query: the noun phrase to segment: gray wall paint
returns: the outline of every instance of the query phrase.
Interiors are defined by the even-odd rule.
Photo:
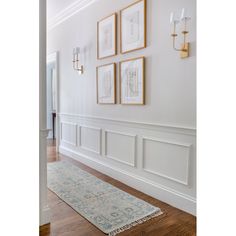
[[[48,33],[48,54],[58,50],[60,54],[60,67],[59,71],[60,75],[60,110],[61,112],[129,120],[132,121],[151,122],[172,125],[184,126],[194,128],[196,125],[196,11],[195,0],[147,0],[147,48],[123,55],[122,56],[119,52],[117,56],[102,60],[96,60],[96,24],[98,20],[114,12],[117,12],[124,7],[135,1],[132,0],[99,0],[61,24]],[[113,62],[118,62],[122,60],[140,56],[146,56],[146,106],[100,105],[96,104],[96,66]],[[172,49],[172,43],[170,35],[170,29],[169,18],[170,12],[176,10],[180,11],[182,7],[187,8],[192,18],[189,25],[190,32],[189,37],[191,44],[191,56],[185,60],[179,58],[179,53]],[[81,60],[85,67],[85,71],[84,75],[80,76],[72,69],[72,51],[74,46],[80,46],[82,50]],[[119,51],[119,39],[120,31],[118,30],[118,53]],[[118,16],[118,28],[119,30],[119,14]]]

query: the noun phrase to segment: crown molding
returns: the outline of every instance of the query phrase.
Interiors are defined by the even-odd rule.
[[[90,5],[94,3],[99,0],[77,0],[71,4],[67,7],[62,10],[53,17],[52,17],[48,20],[47,29],[49,31],[50,31],[57,26],[64,22],[77,13]]]

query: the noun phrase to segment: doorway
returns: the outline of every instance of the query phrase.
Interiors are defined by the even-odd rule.
[[[47,57],[47,66],[46,87],[46,94],[47,100],[46,98],[47,105],[46,103],[47,110],[47,128],[49,131],[47,139],[48,143],[53,143],[56,147],[56,152],[60,151],[59,150],[59,91],[58,60],[58,52],[50,53]]]

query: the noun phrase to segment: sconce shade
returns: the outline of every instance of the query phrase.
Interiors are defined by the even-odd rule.
[[[181,15],[180,19],[175,16],[177,15],[173,12],[171,12],[170,17],[171,28],[173,28],[172,31],[171,36],[173,39],[173,49],[180,52],[180,56],[181,58],[185,58],[189,57],[189,42],[186,42],[186,38],[188,33],[189,33],[187,29],[187,21],[191,19],[188,15],[185,8],[182,8]],[[184,22],[182,33],[183,35],[183,42],[181,46],[181,48],[177,48],[176,45],[176,37],[178,37],[178,35],[176,32],[176,24],[179,23],[180,20]]]
[[[181,15],[180,21],[181,20],[182,21],[186,20],[190,20],[191,19],[187,12],[188,11],[184,8],[182,8]]]
[[[77,47],[73,49],[73,62],[72,60],[74,70],[78,71],[81,75],[82,73],[83,75],[84,69],[83,65],[80,66],[79,59],[80,49],[81,48]]]
[[[175,12],[171,12],[170,15],[170,24],[175,24],[179,23],[179,20],[176,16]]]
[[[76,47],[76,53],[79,54],[80,54],[80,47]]]

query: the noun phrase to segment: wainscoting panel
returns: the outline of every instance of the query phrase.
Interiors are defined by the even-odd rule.
[[[101,154],[101,129],[99,128],[87,126],[84,126],[80,125],[79,128],[79,137],[80,135],[79,142],[79,147],[83,149],[97,154]]]
[[[76,146],[77,141],[76,136],[77,138],[77,125],[76,123],[68,122],[61,122],[61,142],[74,146]]]
[[[143,140],[143,169],[148,172],[180,183],[188,186],[189,164],[189,160],[190,150],[191,144],[176,143],[171,141],[167,141],[144,137]]]
[[[149,123],[144,123],[95,117],[82,115],[70,114],[59,114],[61,125],[60,127],[61,139],[59,150],[60,152],[73,158],[126,184],[173,206],[195,215],[196,211],[196,130],[192,128],[181,127]]]
[[[122,163],[129,165],[134,167],[136,164],[136,160],[135,162],[136,156],[136,135],[131,134],[105,130],[105,157],[110,158]]]

